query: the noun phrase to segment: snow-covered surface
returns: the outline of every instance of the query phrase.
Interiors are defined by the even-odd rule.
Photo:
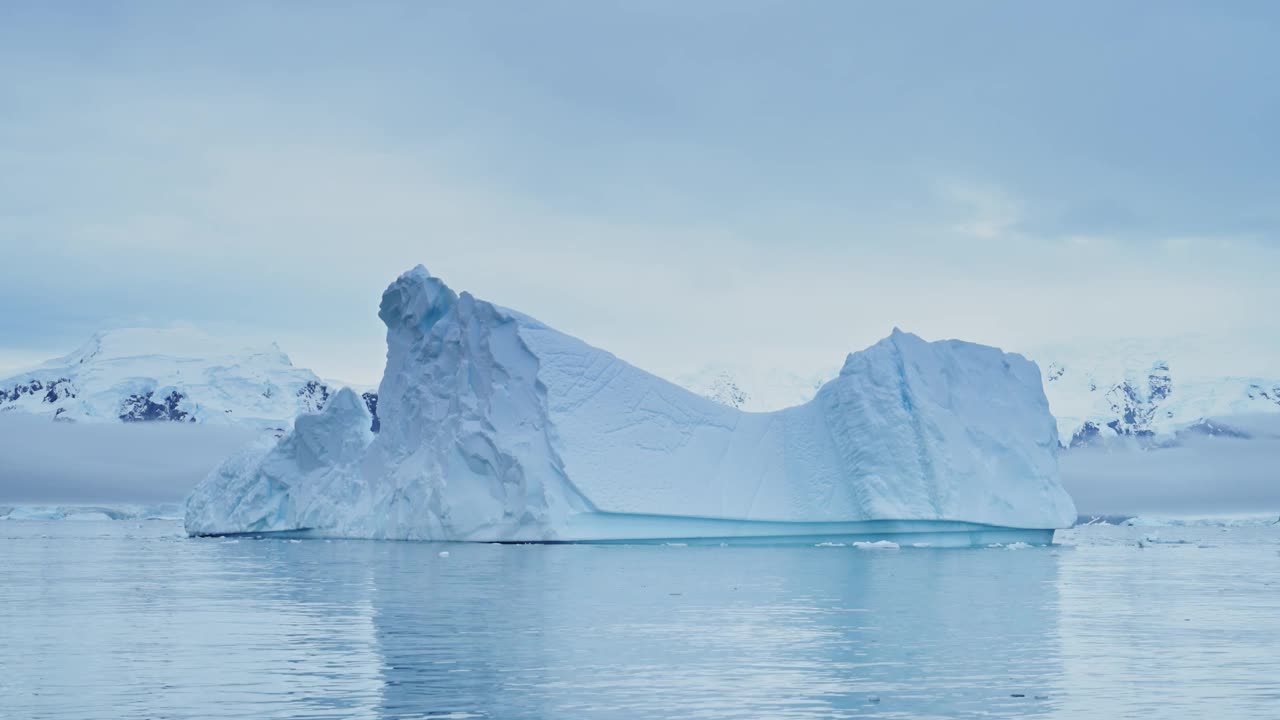
[[[1141,515],[1125,520],[1120,524],[1133,527],[1216,527],[1220,528],[1280,526],[1280,509],[1275,512],[1262,514],[1254,513],[1243,513],[1201,516],[1197,515]]]
[[[0,381],[0,411],[31,413],[69,421],[166,421],[234,425],[281,432],[289,427],[296,415],[321,410],[333,389],[309,370],[294,366],[278,346],[248,347],[216,338],[189,327],[124,329],[98,333],[76,351]]]
[[[1180,338],[1080,344],[1039,349],[1028,353],[1043,369],[1045,391],[1059,424],[1059,435],[1064,444],[1078,446],[1120,437],[1149,438],[1167,443],[1177,432],[1208,418],[1264,413],[1280,413],[1280,357],[1266,347],[1216,340],[1202,335]]]
[[[834,536],[946,530],[976,534],[998,527],[1043,531],[1072,524],[1076,509],[1058,481],[1057,436],[1034,363],[996,349],[955,341],[928,343],[903,331],[848,357],[840,374],[805,404],[770,413],[741,412],[678,387],[515,311],[456,293],[420,266],[397,279],[384,294],[379,315],[387,325],[388,363],[379,391],[380,434],[367,433],[369,416],[353,392],[343,390],[317,415],[303,417],[281,443],[235,458],[197,487],[188,504],[186,527],[193,534],[306,530],[332,536],[493,541],[609,540],[762,535]]]

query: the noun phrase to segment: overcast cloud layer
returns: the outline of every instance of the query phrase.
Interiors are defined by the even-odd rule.
[[[1081,337],[1152,336],[1203,330],[1276,336],[1280,258],[1280,8],[1271,3],[790,3],[734,2],[412,2],[342,7],[342,3],[4,3],[0,22],[0,366],[67,351],[101,327],[191,322],[211,330],[274,339],[321,375],[374,383],[384,354],[376,301],[389,279],[419,261],[454,286],[524,311],[645,367],[670,374],[733,357],[802,371],[828,367],[899,326],[929,338],[962,337],[1015,349]]]

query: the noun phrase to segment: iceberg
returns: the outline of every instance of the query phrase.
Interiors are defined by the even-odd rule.
[[[371,433],[368,409],[355,393],[342,389],[319,413],[300,416],[287,436],[232,458],[197,486],[188,500],[184,525],[191,536],[275,532],[328,537],[497,542],[625,542],[730,539],[742,542],[909,541],[939,546],[1051,541],[1054,529],[1072,526],[1077,511],[1058,480],[1058,437],[1035,364],[1013,353],[953,340],[930,342],[896,329],[888,338],[847,358],[841,371],[807,403],[773,412],[744,412],[690,392],[518,312],[454,291],[420,265],[394,280],[382,297],[379,314],[387,329],[387,365],[379,390],[380,433]]]

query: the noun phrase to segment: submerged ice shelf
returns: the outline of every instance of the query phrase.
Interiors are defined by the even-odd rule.
[[[1055,530],[1000,527],[973,523],[933,520],[880,520],[820,523],[791,523],[588,512],[570,517],[563,537],[542,539],[514,538],[482,540],[487,543],[541,543],[728,545],[780,545],[881,546],[935,548],[1005,546],[1017,543],[1025,545],[1048,545],[1053,542]],[[196,534],[219,536],[246,536],[256,538],[320,539],[334,537],[334,532],[325,529],[300,528],[285,530],[245,531]],[[442,538],[446,540],[468,541],[473,539]]]
[[[729,541],[736,545],[757,543],[768,544],[811,544],[825,542],[873,542],[891,540],[932,547],[963,547],[1015,542],[1042,545],[1052,543],[1053,530],[1000,527],[975,523],[935,520],[872,520],[845,522],[781,522],[598,513],[580,514],[569,519],[567,535],[580,542],[633,542],[676,541],[695,543],[702,540],[710,542]]]
[[[338,537],[488,541],[632,541],[703,538],[774,539],[886,538],[906,534],[928,535],[933,545],[1049,541],[1053,529],[1072,525],[1076,509],[1058,481],[1058,438],[1035,365],[1020,356],[956,340],[929,343],[902,331],[847,359],[841,373],[806,404],[769,413],[745,413],[691,393],[517,312],[456,292],[419,266],[398,278],[384,294],[379,314],[387,326],[388,360],[379,393],[380,434],[369,433],[369,413],[354,392],[342,391],[318,414],[302,416],[285,439],[231,459],[196,488],[186,507],[189,534],[295,532]]]

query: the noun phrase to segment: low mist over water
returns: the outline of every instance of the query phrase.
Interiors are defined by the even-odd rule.
[[[11,413],[0,415],[0,502],[174,502],[182,500],[194,484],[232,453],[254,441],[259,433],[231,427],[169,423],[80,423],[52,422],[48,418]]]
[[[1242,437],[1183,435],[1176,447],[1145,449],[1133,445],[1116,447],[1080,448],[1064,452],[1060,458],[1063,485],[1072,496],[1081,514],[1120,514],[1159,513],[1201,515],[1215,513],[1280,512],[1280,415],[1230,417],[1228,426]]]

